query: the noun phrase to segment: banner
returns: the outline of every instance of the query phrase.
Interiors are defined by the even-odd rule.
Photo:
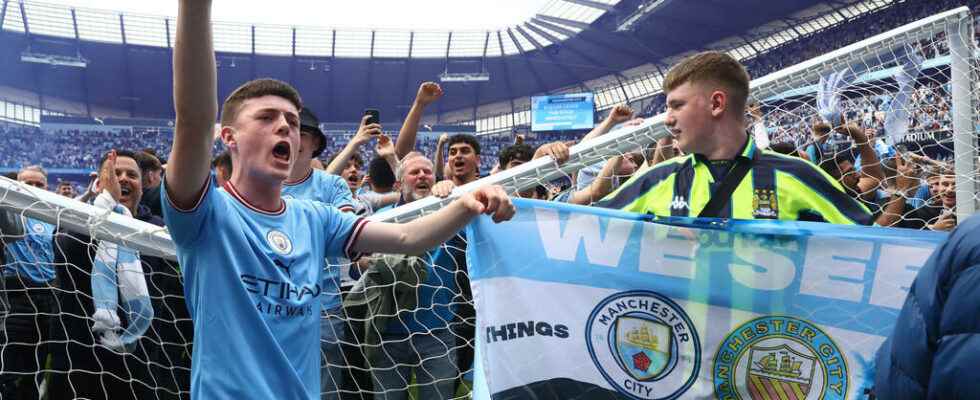
[[[516,200],[519,210],[513,221],[496,225],[486,217],[469,226],[468,262],[477,314],[476,398],[511,399],[859,399],[873,380],[873,354],[890,333],[912,280],[946,234],[921,231],[794,222],[673,219],[667,222],[649,222],[649,216],[538,201]]]

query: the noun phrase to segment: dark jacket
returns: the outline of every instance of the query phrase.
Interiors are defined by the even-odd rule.
[[[424,261],[420,257],[401,255],[380,255],[379,259],[374,261],[344,300],[344,307],[366,306],[364,325],[365,337],[357,339],[365,345],[365,358],[371,360],[379,354],[382,333],[386,331],[387,323],[402,311],[416,309],[418,304],[417,287],[426,280],[427,271]]]
[[[918,274],[896,322],[894,331],[879,350],[876,360],[875,394],[878,399],[967,399],[980,397],[980,303],[980,215],[965,220],[952,232],[947,241],[938,247]]]
[[[117,353],[101,346],[94,346],[97,341],[92,331],[94,309],[91,284],[92,262],[95,258],[97,241],[88,236],[72,232],[58,231],[55,236],[54,251],[54,261],[60,288],[56,296],[60,308],[59,321],[52,329],[52,368],[56,371],[66,371],[70,373],[54,373],[50,387],[50,397],[57,399],[82,398],[106,398],[105,393],[112,393],[111,399],[139,399],[151,397],[150,389],[153,385],[149,370],[150,356],[161,341],[161,331],[174,323],[166,320],[173,317],[165,312],[166,307],[160,303],[164,298],[158,280],[165,276],[168,269],[174,270],[161,258],[141,256],[147,284],[154,311],[154,319],[150,328],[133,353],[127,354]],[[147,208],[141,206],[135,218],[151,223],[157,223],[159,219],[152,216]],[[111,377],[102,380],[90,378],[94,374]]]
[[[0,209],[0,266],[7,264],[2,249],[7,244],[20,239],[24,237],[24,228],[18,215],[11,212]]]

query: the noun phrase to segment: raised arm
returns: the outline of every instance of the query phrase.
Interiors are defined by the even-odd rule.
[[[673,136],[668,135],[662,138],[657,141],[655,150],[652,158],[648,161],[648,165],[651,166],[655,165],[672,158],[678,155],[677,149],[675,145]]]
[[[600,173],[585,189],[573,192],[566,201],[571,204],[588,205],[603,198],[613,191],[613,175],[623,161],[624,156],[621,155],[607,161]]]
[[[919,185],[919,179],[916,178],[917,174],[916,163],[912,161],[906,161],[905,157],[895,157],[897,173],[894,183],[895,190],[890,196],[889,200],[883,208],[881,214],[875,221],[876,225],[890,227],[900,222],[907,208],[907,199],[913,196]]]
[[[615,126],[631,119],[634,115],[633,109],[625,105],[620,105],[615,107],[601,123],[597,125],[578,142],[584,142],[587,140],[606,134]]]
[[[378,138],[375,148],[376,154],[386,162],[393,173],[395,173],[398,169],[400,157],[396,156],[394,147],[389,137],[383,134],[381,134]]]
[[[434,157],[434,174],[437,179],[445,179],[444,172],[444,147],[448,140],[449,136],[444,133],[438,139]]]
[[[360,149],[366,143],[374,137],[378,137],[382,133],[380,124],[367,124],[368,115],[364,115],[362,119],[359,129],[340,153],[332,160],[326,168],[327,173],[335,175],[339,175],[346,168],[349,161]]]
[[[213,142],[212,132],[217,112],[216,73],[211,27],[211,0],[181,0],[179,4],[176,39],[174,50],[174,100],[176,117],[173,147],[169,158],[166,189],[171,200],[180,208],[191,208],[196,203],[209,179],[210,161],[210,152]]]
[[[847,135],[851,137],[854,144],[859,151],[861,159],[861,176],[858,183],[859,193],[863,196],[873,195],[877,188],[884,179],[884,173],[879,159],[871,143],[868,135],[864,130],[852,122],[843,126],[842,129]]]
[[[494,222],[509,220],[516,212],[509,198],[500,186],[488,186],[466,194],[447,206],[434,213],[404,224],[397,224],[374,222],[365,225],[360,237],[354,245],[353,250],[360,253],[419,254],[431,249],[450,238],[477,216],[481,214],[492,215]]]
[[[761,110],[761,106],[757,103],[755,103],[749,107],[749,114],[751,118],[751,122],[750,129],[758,148],[767,149],[770,147],[770,139],[765,125],[765,121]]]
[[[207,184],[211,163],[211,146],[214,142],[212,135],[215,117],[218,112],[217,74],[214,65],[214,48],[211,37],[211,0],[181,0],[177,13],[177,39],[174,46],[174,110],[178,113],[175,125],[173,149],[170,153],[169,166],[167,170],[167,193],[176,206],[183,208],[192,208]]]
[[[406,117],[396,140],[395,149],[397,157],[400,159],[415,149],[416,140],[418,128],[426,106],[439,99],[443,94],[442,88],[437,83],[431,82],[423,82],[419,88],[416,97],[410,110]]]

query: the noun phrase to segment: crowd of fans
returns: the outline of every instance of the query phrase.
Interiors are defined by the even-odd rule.
[[[0,167],[18,168],[22,166],[36,164],[51,168],[59,168],[95,170],[99,155],[116,148],[131,148],[135,149],[152,148],[159,154],[168,154],[172,140],[172,129],[137,127],[107,130],[95,125],[88,127],[80,126],[74,129],[48,129],[17,125],[0,125],[0,134],[4,139],[0,145]],[[37,146],[40,142],[44,143],[43,150]]]
[[[957,7],[965,4],[973,10],[977,9],[979,3],[975,0],[937,0],[935,1],[906,1],[895,7],[887,7],[880,11],[866,14],[844,24],[832,27],[800,40],[787,42],[753,58],[742,60],[751,76],[760,77],[798,63],[838,49],[845,45],[857,42],[902,25],[913,22],[927,16]],[[935,55],[937,51],[945,53],[942,48],[927,50]],[[946,46],[940,41],[934,41],[940,46]],[[979,32],[980,26],[975,25]]]
[[[933,80],[926,80],[913,91],[909,107],[909,133],[932,133],[952,130],[952,116],[950,109],[949,85]],[[772,143],[788,142],[800,147],[809,140],[809,131],[814,120],[818,117],[816,107],[805,101],[788,101],[772,106],[763,105],[763,110],[770,109],[765,115],[764,123]],[[852,97],[848,97],[843,100],[845,119],[860,122],[862,126],[884,131],[885,115],[894,97],[892,92],[885,92],[878,94],[865,94],[855,91]],[[839,135],[836,141],[844,140]]]
[[[837,180],[847,193],[870,209],[878,225],[944,231],[956,227],[956,181],[952,166],[943,160],[950,155],[950,144],[932,139],[908,141],[892,146],[884,140],[896,93],[883,83],[876,91],[847,91],[841,100],[841,121],[824,121],[821,110],[808,99],[793,99],[758,105],[745,129],[766,140],[759,146],[811,161]],[[367,134],[364,128],[356,132],[326,132],[322,156],[310,165],[341,177],[351,193],[358,213],[364,215],[432,195],[445,196],[454,188],[542,156],[566,160],[569,146],[610,132],[613,128],[641,122],[630,107],[617,106],[590,132],[518,132],[478,137],[453,133],[413,138],[407,149],[401,148],[400,132]],[[336,391],[358,398],[404,390],[412,378],[399,368],[424,367],[424,362],[448,361],[444,374],[422,384],[445,398],[461,390],[459,378],[472,366],[473,309],[465,274],[465,254],[455,250],[435,253],[426,262],[430,270],[434,264],[450,270],[432,272],[417,286],[433,292],[419,297],[411,316],[415,321],[384,332],[381,360],[373,359],[356,346],[343,352],[362,355],[345,374],[323,376],[338,380],[324,398],[337,398]],[[118,378],[125,382],[142,381],[142,387],[131,390],[137,399],[149,389],[158,397],[177,398],[187,394],[191,335],[179,268],[163,261],[145,262],[152,309],[150,330],[134,342],[114,342],[106,331],[130,333],[111,317],[92,308],[91,287],[63,287],[44,296],[63,300],[64,296],[86,297],[86,307],[65,311],[46,298],[45,320],[30,321],[31,327],[64,322],[70,313],[79,331],[90,335],[79,347],[64,351],[83,353],[101,345],[115,351],[96,354],[94,361],[119,357],[128,375]],[[0,125],[0,166],[19,168],[14,177],[21,180],[44,174],[44,168],[103,169],[110,149],[149,149],[144,153],[123,155],[139,167],[138,179],[120,178],[122,197],[141,191],[131,212],[152,223],[160,223],[160,181],[173,138],[172,129],[138,127],[108,130],[96,127],[65,130]],[[643,168],[651,168],[682,155],[670,138],[583,169],[559,182],[547,182],[518,194],[523,197],[592,205]],[[934,6],[952,2],[940,1],[906,8],[891,7],[855,33],[836,28],[827,34],[828,46],[795,45],[779,47],[773,57],[748,63],[756,74],[832,49],[934,11]],[[917,80],[907,103],[907,134],[937,134],[951,130],[950,90],[941,72]],[[84,258],[91,239],[77,240],[62,234],[58,249],[74,248],[79,254],[18,261],[51,267],[75,262],[71,257]],[[5,268],[3,276],[26,288],[46,288],[84,280],[88,275],[57,279],[51,274],[29,281]],[[0,382],[2,397],[31,392],[43,377],[24,373]],[[217,156],[213,165],[217,184],[230,178],[232,166],[227,156]],[[20,343],[62,342],[54,332],[34,332]],[[456,339],[439,339],[452,345],[430,349],[424,342],[436,331]],[[347,340],[358,343],[370,341],[364,331],[348,325]],[[92,184],[79,190],[81,200],[92,200],[100,189]],[[447,242],[447,250],[466,249],[465,237]],[[363,372],[375,367],[391,376],[364,377]],[[54,253],[50,240],[54,227],[47,227],[48,247],[33,250]],[[96,363],[70,367],[76,372],[103,367]],[[353,155],[340,160],[331,157],[351,149]],[[95,337],[88,330],[93,320],[100,329]],[[860,150],[874,147],[874,157]],[[938,50],[923,48],[923,54]]]

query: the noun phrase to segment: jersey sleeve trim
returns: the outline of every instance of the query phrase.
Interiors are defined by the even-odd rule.
[[[354,245],[359,238],[364,228],[369,221],[364,218],[359,218],[354,224],[344,246],[344,255],[352,262],[356,261],[364,254],[360,253],[353,253],[352,250]]]
[[[169,195],[169,191],[166,189],[167,181],[165,176],[163,184],[164,185],[163,192],[169,205],[176,211],[182,213],[194,213],[200,207],[207,195],[211,190],[209,187],[212,183],[210,178],[204,182],[204,184],[201,189],[201,194],[193,206],[187,209],[182,208],[175,204]]]

